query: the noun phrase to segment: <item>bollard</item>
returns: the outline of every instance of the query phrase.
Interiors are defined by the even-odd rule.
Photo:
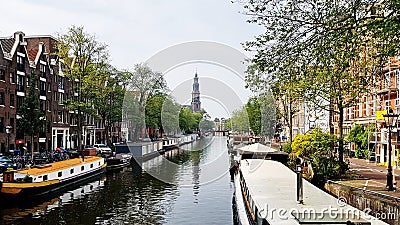
[[[297,203],[299,204],[303,204],[303,186],[302,173],[302,169],[303,159],[299,158],[296,158],[296,166],[297,184]]]

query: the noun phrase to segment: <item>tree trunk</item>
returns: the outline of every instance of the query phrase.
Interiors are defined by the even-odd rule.
[[[31,138],[30,136],[31,140],[31,159],[33,163],[34,155],[33,157],[34,153],[34,134],[31,134]]]
[[[292,101],[290,101],[289,104],[289,143],[291,143],[293,139],[293,122],[292,107]]]
[[[338,144],[339,142],[338,150],[339,158],[339,162],[343,162],[344,161],[343,157],[344,151],[343,134],[343,116],[343,111],[344,111],[342,106],[339,106],[339,121],[338,125],[339,133],[339,139]]]
[[[82,118],[81,111],[82,110],[78,109],[78,136],[77,140],[78,138],[78,144],[77,148],[78,152],[82,151],[82,127],[83,129],[82,124]]]

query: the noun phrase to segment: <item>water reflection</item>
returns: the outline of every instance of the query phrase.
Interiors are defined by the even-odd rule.
[[[201,142],[191,144],[190,151],[184,149],[170,151],[165,155],[143,162],[138,162],[129,167],[115,173],[110,173],[87,184],[61,194],[36,201],[31,201],[0,209],[0,224],[22,224],[26,225],[35,224],[78,224],[216,224],[232,224],[231,200],[232,190],[227,172],[229,167],[229,157],[225,146],[226,140],[218,137],[208,146],[203,147]],[[161,174],[172,183],[165,183],[149,174]],[[207,182],[210,178],[210,172],[214,175],[219,174],[212,182]],[[177,165],[172,169],[168,166],[172,163]]]

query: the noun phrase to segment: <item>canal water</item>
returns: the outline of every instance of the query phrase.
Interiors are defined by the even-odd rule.
[[[108,173],[85,184],[65,192],[33,201],[28,200],[22,203],[10,203],[0,208],[0,224],[39,224],[43,225],[66,224],[76,225],[85,224],[197,224],[233,224],[232,217],[232,196],[233,188],[229,175],[230,157],[227,150],[225,137],[206,137],[201,140],[185,146],[179,150],[173,150],[162,156],[143,162],[139,162],[118,172]]]

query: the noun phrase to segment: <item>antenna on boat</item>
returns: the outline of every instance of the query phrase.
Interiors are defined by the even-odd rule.
[[[297,203],[299,204],[303,204],[303,182],[302,177],[303,159],[299,157],[295,159],[296,166],[297,184],[297,189],[296,187],[297,193]]]

